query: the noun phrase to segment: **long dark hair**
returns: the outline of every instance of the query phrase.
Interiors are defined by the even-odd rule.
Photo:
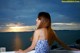
[[[42,21],[41,22],[38,28],[38,29],[43,27],[47,28],[51,27],[51,18],[49,14],[50,13],[44,12],[40,12],[38,15],[38,19]]]
[[[51,25],[51,18],[49,13],[45,12],[40,12],[38,15],[38,19],[42,21],[41,22],[37,29],[44,28],[46,28],[48,32],[47,31],[48,35],[47,33],[48,37],[47,35],[49,45],[53,45],[52,44],[54,40],[55,32],[52,30]]]

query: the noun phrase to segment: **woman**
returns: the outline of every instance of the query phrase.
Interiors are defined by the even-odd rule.
[[[24,50],[21,50],[21,49],[17,52],[22,53],[26,53],[34,49],[35,48],[34,52],[35,51],[34,53],[50,53],[50,46],[54,43],[52,42],[56,41],[65,48],[69,50],[71,50],[71,48],[70,48],[66,45],[57,37],[55,33],[51,28],[51,18],[49,14],[50,13],[45,12],[41,12],[38,14],[38,18],[36,20],[37,29],[35,31],[33,37],[32,43],[30,47]]]

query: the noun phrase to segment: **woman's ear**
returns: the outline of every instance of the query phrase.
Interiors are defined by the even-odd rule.
[[[41,20],[39,20],[39,23],[41,23]]]

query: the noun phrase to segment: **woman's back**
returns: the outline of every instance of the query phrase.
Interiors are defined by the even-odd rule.
[[[50,50],[47,38],[46,39],[47,36],[46,31],[47,33],[46,29],[41,29],[40,32],[40,34],[35,48],[35,53],[49,53],[49,49]]]

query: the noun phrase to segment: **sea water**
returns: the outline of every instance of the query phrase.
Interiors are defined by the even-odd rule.
[[[16,48],[14,46],[18,44],[20,44],[21,48],[21,49],[25,49],[30,46],[31,42],[30,39],[32,36],[34,31],[30,31],[32,32],[0,32],[0,47],[5,47],[7,51],[12,51]],[[74,42],[78,39],[80,39],[80,30],[55,30],[56,33],[59,38],[60,39],[65,43],[69,45],[74,44],[76,43]],[[18,42],[15,41],[16,39],[17,41]],[[17,39],[15,38],[18,37]]]

